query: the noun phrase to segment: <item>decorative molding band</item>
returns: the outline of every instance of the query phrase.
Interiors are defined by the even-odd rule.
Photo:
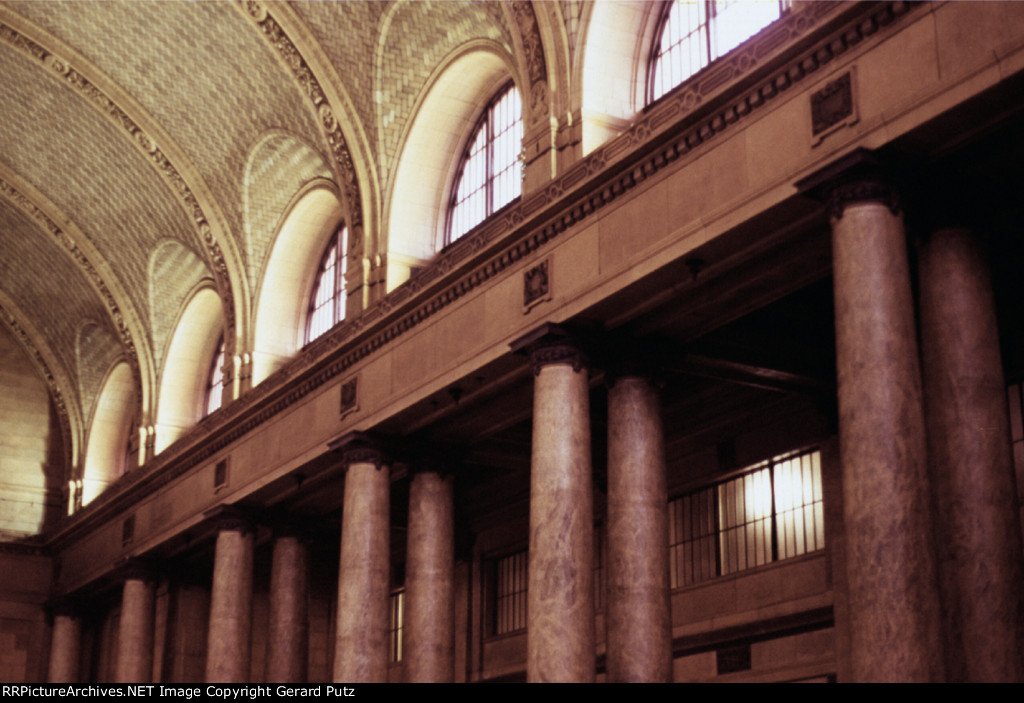
[[[544,109],[548,99],[547,68],[539,29],[532,2],[528,0],[514,0],[511,4],[511,11],[518,29],[526,61],[530,85],[529,92],[531,103],[530,115],[536,120],[548,115],[548,110]]]
[[[775,69],[725,90],[719,80],[712,86],[721,93],[690,113],[680,109],[694,92],[708,94],[717,70],[667,96],[625,132],[604,144],[539,192],[508,205],[439,255],[428,267],[351,320],[343,322],[313,342],[256,387],[195,426],[140,470],[128,473],[72,518],[54,539],[56,546],[71,541],[84,520],[98,523],[128,507],[139,494],[129,488],[144,492],[159,488],[215,455],[271,418],[510,267],[678,159],[701,147],[870,35],[892,25],[916,6],[903,2],[856,5],[857,11],[845,14],[845,7],[835,3],[810,3],[800,12],[794,11],[765,34],[765,43],[739,53],[749,59],[727,58],[730,79],[746,77],[733,73],[742,65],[753,71],[748,55],[761,56],[810,33],[827,22],[837,25],[797,55],[773,62]],[[484,257],[454,281],[446,280],[452,270],[476,257]],[[833,23],[838,15],[847,20]]]
[[[162,178],[183,207],[200,241],[205,248],[206,260],[213,270],[219,294],[224,302],[225,319],[229,329],[235,330],[235,302],[227,264],[208,217],[192,189],[152,136],[146,133],[128,113],[98,87],[91,82],[64,57],[58,55],[52,50],[29,38],[10,25],[0,20],[0,39],[32,59],[61,80],[63,84],[71,88],[125,132],[131,143],[135,146]]]
[[[349,226],[360,229],[363,224],[361,198],[357,175],[350,151],[339,124],[320,84],[294,42],[272,15],[269,9],[257,0],[244,0],[245,14],[260,30],[266,41],[279,53],[282,60],[291,70],[300,90],[311,103],[332,155],[340,171],[342,189],[346,200]]]

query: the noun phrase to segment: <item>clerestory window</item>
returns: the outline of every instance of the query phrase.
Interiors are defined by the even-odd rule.
[[[671,501],[669,505],[670,537],[670,586],[677,588],[777,561],[821,550],[825,547],[824,508],[819,450],[814,449],[777,457],[745,469],[739,475]]]
[[[337,227],[322,256],[313,288],[308,309],[305,339],[307,344],[320,336],[344,319],[346,298],[345,285],[345,276],[347,268],[347,227],[342,224]]]
[[[218,343],[216,352],[207,378],[204,411],[203,416],[208,415],[221,407],[223,399],[224,376],[223,371],[225,360],[225,344],[223,334]]]
[[[513,83],[507,83],[490,102],[479,120],[462,156],[449,203],[445,245],[455,241],[475,226],[520,195],[522,183],[522,169],[520,161],[523,133],[521,99]]]
[[[780,18],[789,9],[792,0],[675,0],[666,4],[660,22],[650,64],[648,101],[653,102],[714,61],[730,52],[749,38]]]

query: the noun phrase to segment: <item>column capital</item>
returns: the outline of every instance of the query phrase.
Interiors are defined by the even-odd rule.
[[[799,193],[824,202],[831,218],[838,220],[842,218],[847,205],[873,201],[885,205],[893,215],[898,215],[903,208],[899,190],[889,170],[876,153],[864,148],[857,148],[794,184]]]
[[[534,375],[538,375],[544,366],[555,364],[570,364],[576,373],[587,367],[588,359],[582,348],[582,344],[578,334],[574,334],[561,325],[549,322],[542,325],[511,343],[510,348],[515,353],[529,355]]]
[[[83,606],[78,599],[72,596],[62,596],[51,600],[46,604],[52,616],[56,617],[60,616],[78,619],[82,617]]]
[[[602,355],[601,362],[605,372],[605,380],[608,388],[613,387],[620,379],[630,377],[644,379],[653,386],[660,387],[664,377],[666,362],[666,350],[675,350],[675,345],[665,340],[645,340],[614,338],[602,345]]]
[[[274,510],[265,516],[265,524],[271,528],[273,539],[289,537],[294,538],[304,543],[309,543],[313,541],[313,533],[309,525],[298,516],[287,512]]]
[[[249,511],[234,505],[221,504],[204,512],[204,517],[215,525],[217,531],[236,531],[244,533],[255,532],[256,525],[253,514]]]
[[[360,431],[351,431],[330,442],[328,446],[331,451],[341,455],[345,470],[353,463],[366,463],[373,464],[378,470],[391,463],[391,457],[385,450],[381,439],[368,433]]]
[[[115,572],[121,580],[139,580],[151,583],[155,583],[157,579],[157,570],[155,562],[151,559],[136,557],[130,557],[123,560],[118,563]]]

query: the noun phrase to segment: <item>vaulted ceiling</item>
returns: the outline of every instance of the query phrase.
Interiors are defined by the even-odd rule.
[[[271,4],[212,1],[0,2],[0,250],[0,318],[46,380],[57,407],[79,430],[88,424],[106,375],[119,360],[128,362],[138,394],[154,392],[175,324],[190,293],[211,281],[223,301],[225,328],[244,340],[261,273],[282,213],[304,184],[317,179],[334,182],[353,219],[378,217],[380,195],[394,169],[401,136],[434,69],[454,48],[472,40],[488,40],[514,54],[510,8],[499,3],[354,1]]]

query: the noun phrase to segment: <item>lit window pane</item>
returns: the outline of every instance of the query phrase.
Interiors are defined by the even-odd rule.
[[[209,414],[221,407],[223,398],[223,387],[224,383],[223,368],[225,361],[225,345],[223,336],[218,345],[218,350],[214,357],[213,363],[208,377],[205,409],[204,416]]]
[[[397,663],[403,660],[404,608],[404,589],[391,593],[389,600],[389,654],[390,662]]]
[[[676,0],[669,7],[662,21],[661,31],[650,69],[650,101],[656,100],[715,60],[723,56],[768,25],[777,20],[790,5],[792,0]]]
[[[525,629],[526,625],[527,583],[527,571],[528,555],[525,551],[498,560],[496,567],[495,634],[503,634]]]
[[[819,450],[810,450],[781,456],[749,468],[739,476],[675,499],[669,503],[669,537],[670,587],[677,588],[784,559],[820,550],[825,547],[824,504]]]
[[[310,307],[307,315],[306,344],[323,334],[345,317],[345,275],[347,268],[347,226],[341,225],[336,231],[323,254],[310,301]]]
[[[520,195],[522,175],[519,157],[522,141],[521,99],[514,85],[509,85],[494,99],[485,111],[461,163],[454,197],[450,206],[447,242],[455,241],[496,211]]]

